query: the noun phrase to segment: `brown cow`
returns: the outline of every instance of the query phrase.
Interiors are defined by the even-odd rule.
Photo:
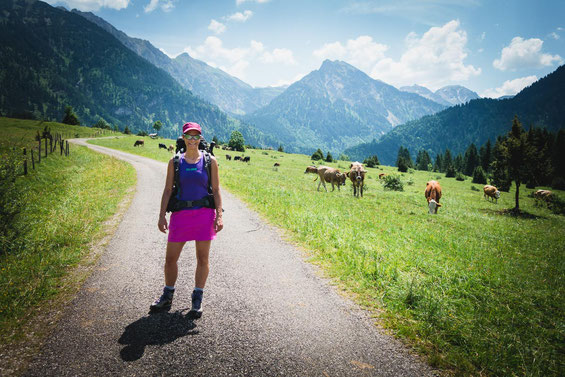
[[[225,156],[226,160],[230,160],[231,162],[232,156],[228,154],[227,154]]]
[[[170,152],[174,152],[175,147],[173,145],[169,145],[168,150]]]
[[[379,179],[385,179],[383,178],[387,176],[387,174],[385,173],[380,173],[378,176]]]
[[[484,193],[484,197],[487,201],[489,196],[493,201],[496,200],[496,203],[500,195],[500,191],[495,187],[491,185],[485,185],[483,189]]]
[[[276,167],[280,167],[280,163],[276,162],[275,162],[273,166]]]
[[[315,166],[308,166],[305,171],[304,174],[310,173],[317,174],[317,169],[319,169]]]
[[[350,164],[350,170],[347,175],[352,182],[354,193],[354,197],[362,197],[363,195],[364,180],[366,172],[362,164],[358,162],[355,162]]]
[[[431,181],[427,182],[425,192],[425,196],[427,200],[430,214],[437,214],[437,209],[442,206],[439,202],[442,195],[441,187],[438,181]]]
[[[542,199],[546,201],[549,201],[553,199],[553,195],[552,191],[548,190],[538,190],[534,193],[534,197],[537,199]]]
[[[325,183],[326,182],[332,184],[332,191],[334,191],[336,184],[339,192],[341,185],[345,185],[346,178],[346,174],[342,173],[337,169],[329,167],[318,167],[318,174],[320,178],[320,182],[318,185],[318,191],[321,183],[322,183],[327,193],[327,189]]]
[[[144,140],[136,140],[134,144],[134,148],[135,147],[139,145],[140,146],[144,146]]]

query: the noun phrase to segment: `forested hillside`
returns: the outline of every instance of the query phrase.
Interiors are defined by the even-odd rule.
[[[565,97],[562,93],[565,86],[565,66],[561,66],[557,70],[523,90],[513,98],[501,100],[485,99],[473,100],[466,104],[452,107],[438,113],[399,126],[378,140],[356,146],[345,151],[351,158],[360,159],[376,154],[383,164],[394,164],[400,146],[407,148],[414,157],[419,150],[426,150],[432,157],[448,148],[453,154],[463,153],[471,143],[480,146],[490,139],[493,143],[497,136],[507,133],[511,129],[513,119],[516,114],[526,129],[532,126],[542,127],[554,132],[565,127]]]
[[[0,4],[0,54],[1,58],[0,115],[18,117],[41,118],[51,120],[62,120],[65,105],[72,105],[82,124],[92,125],[101,118],[123,130],[126,126],[133,131],[152,131],[152,124],[158,120],[163,123],[162,136],[174,137],[178,135],[180,125],[187,120],[195,120],[203,124],[206,137],[216,136],[227,141],[232,130],[240,128],[247,142],[260,146],[270,140],[272,145],[277,145],[275,141],[229,117],[215,106],[203,101],[181,86],[167,73],[151,64],[127,48],[111,35],[99,27],[80,16],[35,0],[3,0]]]

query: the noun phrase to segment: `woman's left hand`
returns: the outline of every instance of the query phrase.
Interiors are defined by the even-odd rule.
[[[216,216],[215,222],[214,224],[216,233],[221,231],[223,228],[223,221],[221,216]]]

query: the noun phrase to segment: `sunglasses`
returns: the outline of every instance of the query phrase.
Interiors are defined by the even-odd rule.
[[[199,140],[201,136],[199,135],[191,135],[187,133],[185,133],[184,136],[187,140]]]

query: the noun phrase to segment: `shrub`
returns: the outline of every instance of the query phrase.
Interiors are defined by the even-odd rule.
[[[475,186],[471,186],[471,190],[473,191],[477,191],[480,192],[480,189]]]
[[[139,131],[137,134],[137,136],[148,136],[147,132],[145,131]]]
[[[230,139],[228,143],[229,147],[233,149],[232,150],[241,152],[245,152],[245,143],[243,135],[239,131],[235,130],[231,133]]]
[[[333,158],[330,152],[328,150],[327,156],[325,160],[327,162],[333,162]]]
[[[406,183],[408,183],[406,184],[410,186],[415,184],[414,183],[413,177],[410,177]]]
[[[378,165],[381,165],[376,154],[365,159],[363,162],[364,165],[370,168],[372,168]]]
[[[311,157],[312,160],[315,161],[323,160],[324,159],[323,152],[319,149],[317,149],[317,150]]]
[[[340,153],[339,160],[346,161],[350,161],[350,157],[347,155],[342,153],[341,155]]]
[[[457,172],[455,177],[457,181],[463,181],[465,180],[465,176],[460,172]]]
[[[446,171],[446,175],[444,175],[448,178],[452,178],[456,176],[456,172],[455,168],[452,164],[450,165],[449,165]]]
[[[472,182],[475,183],[482,184],[486,184],[487,182],[487,178],[485,173],[482,167],[480,166],[478,166],[474,169]]]
[[[384,181],[383,185],[386,190],[397,191],[402,191],[404,190],[403,185],[403,183],[400,176],[395,174],[391,174],[384,177]]]
[[[2,209],[0,212],[0,256],[5,253],[9,252],[13,247],[13,243],[17,238],[19,234],[15,219],[21,210],[23,193],[16,188],[16,179],[19,174],[19,170],[21,165],[21,159],[14,153],[12,154],[2,154],[0,161],[0,208]]]

